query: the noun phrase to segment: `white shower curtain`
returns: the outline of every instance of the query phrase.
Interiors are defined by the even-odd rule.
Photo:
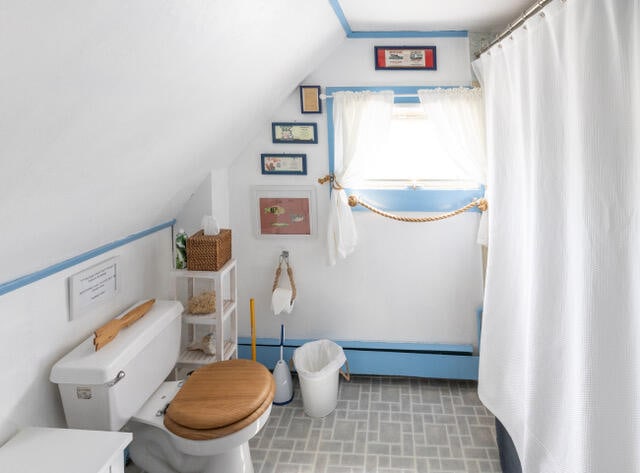
[[[640,473],[640,93],[640,2],[636,0],[555,0],[512,35],[473,64],[485,93],[489,168],[488,191],[491,208],[488,269],[485,298],[479,388],[481,399],[499,418],[511,434],[526,473]]]
[[[368,157],[382,148],[380,144],[388,134],[392,113],[394,100],[392,91],[380,92],[334,92],[333,98],[334,140],[334,173],[337,183],[345,188],[356,187],[362,184],[363,171]],[[357,232],[351,210],[344,190],[333,189],[328,226],[328,242],[329,262],[333,266],[338,258],[345,258],[354,251],[357,243]]]

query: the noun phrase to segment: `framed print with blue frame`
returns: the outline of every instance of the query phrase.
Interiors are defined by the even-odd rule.
[[[272,125],[272,143],[279,143],[314,144],[318,143],[317,128],[317,123],[278,122],[274,122]]]
[[[306,154],[294,154],[272,153],[263,153],[261,156],[261,174],[284,175],[307,175],[307,169]]]

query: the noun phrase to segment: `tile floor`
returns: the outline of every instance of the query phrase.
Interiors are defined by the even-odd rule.
[[[475,382],[396,377],[352,376],[351,382],[340,381],[337,409],[324,419],[311,419],[305,415],[297,381],[294,376],[294,400],[286,406],[274,406],[268,423],[250,443],[255,473],[464,473],[501,472],[495,440],[494,418],[478,399]],[[139,472],[132,464],[125,473]]]

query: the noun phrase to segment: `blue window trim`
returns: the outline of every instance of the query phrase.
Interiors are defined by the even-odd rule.
[[[448,212],[459,208],[474,200],[484,196],[484,185],[477,189],[427,189],[423,188],[389,189],[346,189],[347,193],[355,193],[364,200],[376,207],[386,211],[431,212]],[[416,91],[424,89],[453,88],[458,86],[401,86],[365,87],[326,87],[326,100],[329,158],[329,170],[332,175],[335,169],[333,103],[333,93],[343,91],[375,91],[392,90],[395,95],[417,95],[413,97],[395,97],[394,103],[420,103]],[[481,212],[477,208],[473,207],[469,212]],[[366,210],[358,205],[354,210]]]

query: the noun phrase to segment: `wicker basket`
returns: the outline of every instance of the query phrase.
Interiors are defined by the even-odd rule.
[[[231,257],[232,252],[231,245],[232,238],[230,229],[221,229],[219,235],[205,235],[202,229],[187,239],[186,249],[187,255],[187,269],[198,271],[218,271]]]

